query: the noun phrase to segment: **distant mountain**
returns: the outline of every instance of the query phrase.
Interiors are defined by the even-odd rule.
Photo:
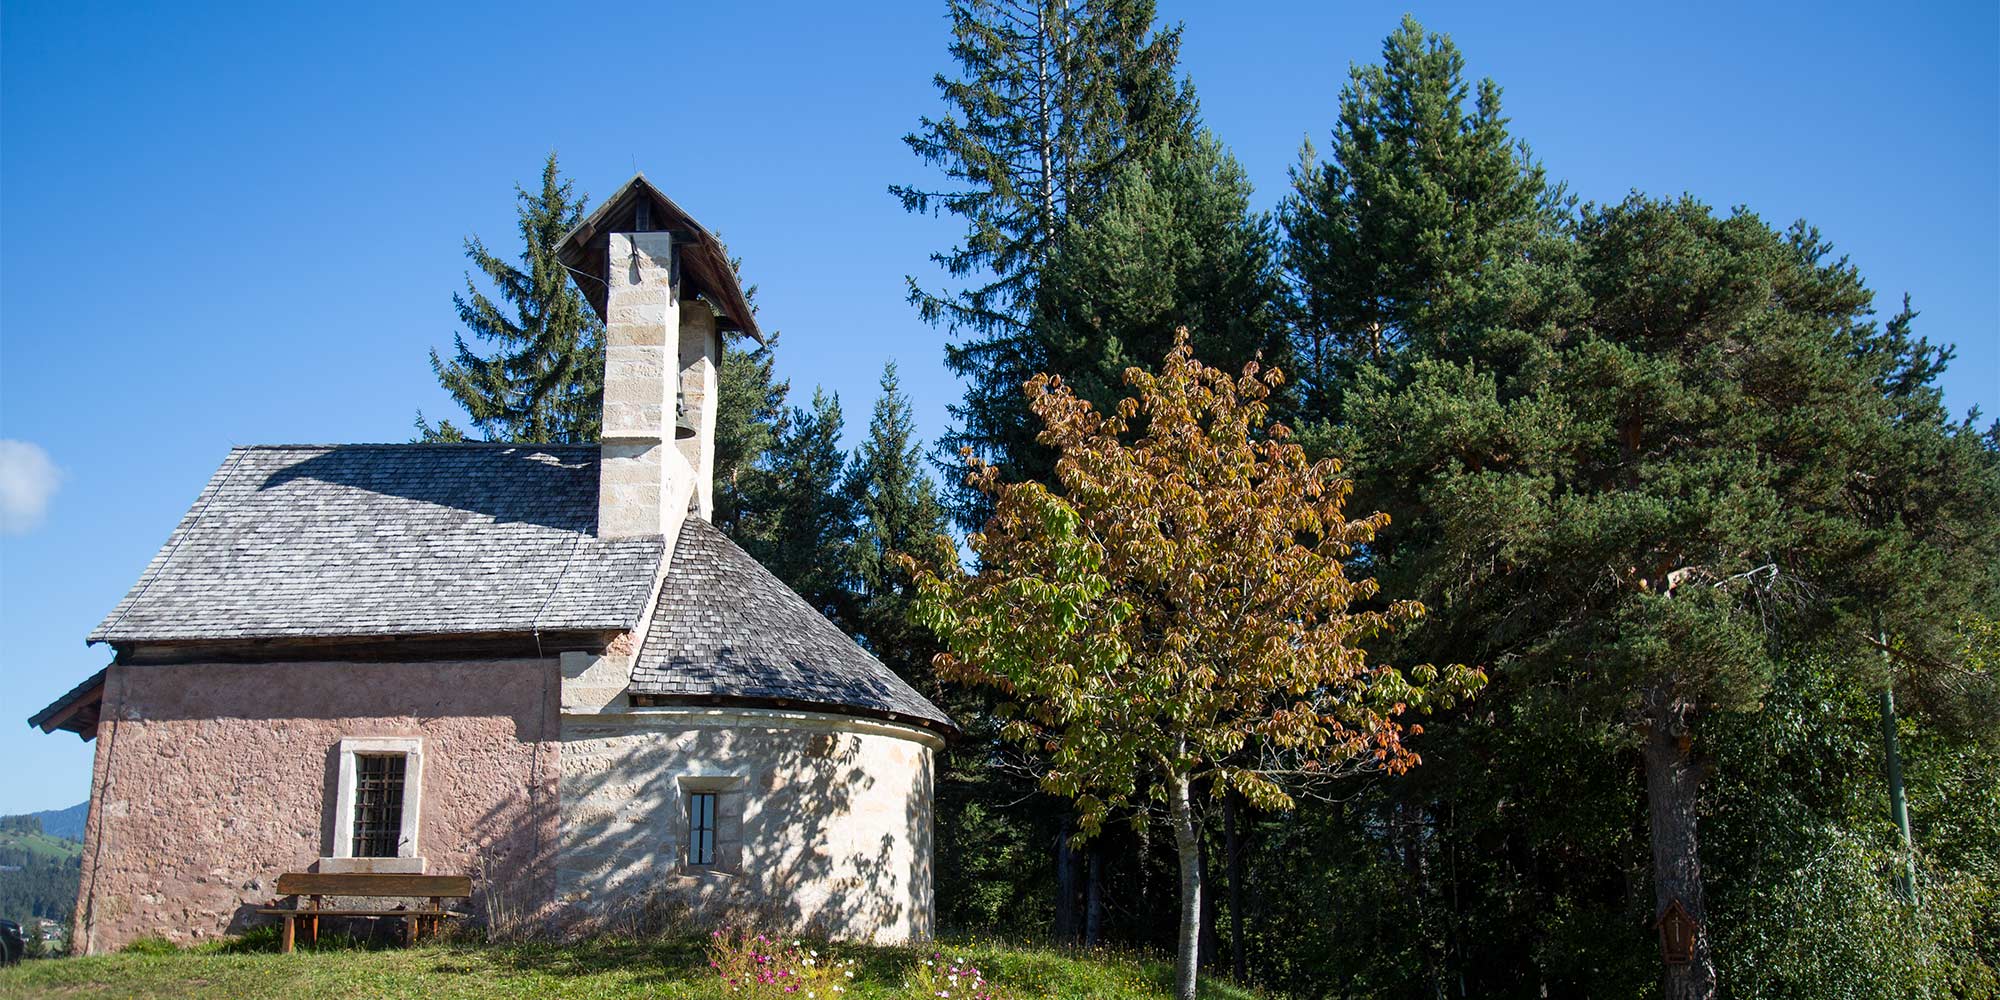
[[[80,842],[83,840],[88,811],[88,800],[74,806],[58,810],[48,810],[26,814],[40,819],[43,832],[51,836]]]

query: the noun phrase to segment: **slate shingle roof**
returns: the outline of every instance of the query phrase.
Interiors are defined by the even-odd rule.
[[[655,612],[633,671],[632,691],[637,694],[758,702],[778,702],[854,709],[950,729],[955,728],[947,715],[923,697],[708,522],[690,518],[681,530]]]
[[[664,547],[659,537],[602,540],[595,537],[598,483],[597,446],[457,445],[255,446],[233,450],[127,596],[88,638],[106,642],[629,629],[637,625]]]

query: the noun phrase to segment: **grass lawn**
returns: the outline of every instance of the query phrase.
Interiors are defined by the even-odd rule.
[[[638,998],[725,998],[719,982],[707,966],[703,942],[602,940],[574,945],[437,944],[394,950],[328,949],[285,955],[220,947],[37,961],[0,971],[0,997],[121,998],[210,998],[290,1000],[379,997],[468,998],[589,998],[595,1000]],[[1084,954],[969,942],[938,946],[943,953],[976,963],[1004,998],[1090,998],[1094,1000],[1163,1000],[1170,996],[1171,962],[1119,954]],[[842,999],[877,1000],[910,996],[902,987],[911,970],[932,950],[832,946],[834,956],[856,960],[856,976]],[[1212,982],[1202,990],[1206,1000],[1256,1000],[1256,993]]]

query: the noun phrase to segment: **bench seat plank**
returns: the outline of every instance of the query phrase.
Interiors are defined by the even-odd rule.
[[[311,873],[286,873],[279,876],[276,889],[279,895],[319,895],[375,897],[438,897],[469,898],[473,892],[470,876],[435,875],[343,873],[333,874]]]
[[[320,917],[416,917],[462,919],[467,915],[446,910],[416,909],[322,909],[318,910],[286,908],[258,908],[255,913],[301,918]]]

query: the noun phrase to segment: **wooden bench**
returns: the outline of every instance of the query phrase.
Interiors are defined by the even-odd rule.
[[[446,899],[469,899],[473,890],[469,876],[349,873],[333,874],[309,873],[284,873],[277,880],[278,895],[309,898],[309,905],[260,908],[257,913],[281,916],[284,920],[281,939],[283,953],[293,952],[298,922],[305,922],[308,943],[317,940],[319,917],[403,918],[406,943],[413,944],[425,936],[435,934],[442,920],[463,917],[444,908]],[[392,909],[324,908],[323,903],[326,896],[426,899],[418,908],[401,907]]]

